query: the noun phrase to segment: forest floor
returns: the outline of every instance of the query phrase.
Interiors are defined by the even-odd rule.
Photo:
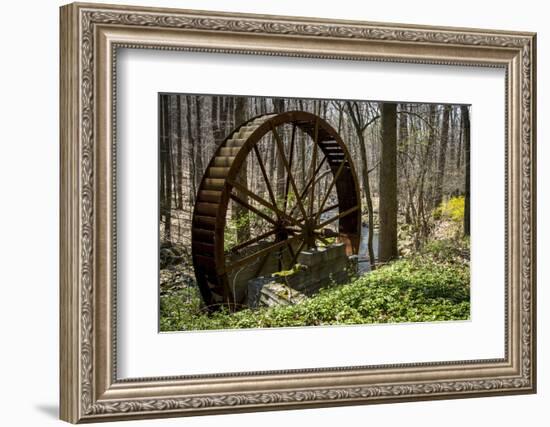
[[[191,255],[189,247],[179,244],[165,242],[161,245],[160,252],[160,294],[161,302],[164,298],[176,296],[183,299],[186,303],[201,297],[200,296],[195,278]]]
[[[166,262],[161,272],[160,319],[161,331],[204,330],[354,324],[414,322],[456,320],[467,320],[470,316],[470,281],[469,240],[459,238],[441,238],[428,243],[421,252],[408,255],[355,279],[351,283],[321,290],[321,292],[294,305],[242,310],[235,313],[224,311],[208,314],[204,309],[194,278],[189,254],[181,248],[165,248],[166,259],[172,259],[175,263]]]

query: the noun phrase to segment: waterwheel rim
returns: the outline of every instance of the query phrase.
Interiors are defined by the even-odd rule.
[[[351,156],[338,133],[321,117],[305,111],[290,111],[256,116],[238,126],[220,143],[206,169],[198,189],[192,220],[192,255],[196,279],[205,304],[215,310],[225,306],[230,309],[242,306],[242,301],[238,301],[229,279],[234,272],[263,257],[267,258],[275,251],[281,251],[283,247],[289,254],[290,264],[294,265],[300,252],[320,242],[326,242],[328,226],[338,224],[336,235],[330,235],[344,243],[347,254],[358,254],[361,229],[361,216],[359,187]],[[230,202],[236,203],[271,224],[271,230],[247,241],[248,246],[260,242],[262,238],[274,238],[273,242],[253,253],[235,259],[230,257],[224,243],[225,239],[226,219]],[[283,164],[285,172],[285,194],[283,206],[279,206],[274,196],[266,167],[263,163],[258,147],[259,142],[270,134],[272,141]],[[293,148],[296,144],[295,136],[298,128],[311,138],[313,150],[306,185],[299,189],[292,173]],[[269,196],[264,198],[241,185],[237,178],[249,155],[256,156]],[[324,163],[333,175],[329,188],[314,207],[316,176]],[[283,125],[293,126],[289,153],[285,152],[284,144],[277,128]],[[339,211],[334,217],[321,221],[322,214],[335,209]],[[263,208],[263,212],[238,195],[244,195]],[[330,193],[336,193],[337,205],[329,204]],[[290,191],[296,197],[292,206],[287,202]]]

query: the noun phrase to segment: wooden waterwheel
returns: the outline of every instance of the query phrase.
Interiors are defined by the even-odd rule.
[[[224,306],[234,309],[243,304],[243,290],[234,286],[239,274],[254,278],[264,274],[269,263],[277,262],[275,270],[292,269],[302,251],[335,243],[343,243],[348,255],[358,253],[361,228],[360,195],[356,176],[350,155],[338,133],[322,118],[304,111],[290,111],[285,113],[260,115],[247,121],[232,131],[218,147],[205,172],[198,190],[192,221],[192,254],[196,278],[205,303],[211,311]],[[244,213],[244,223],[247,228],[253,220],[256,225],[253,233],[248,229],[235,239],[233,214],[238,210]],[[255,170],[256,181],[248,187],[246,175]],[[300,154],[301,166],[296,160]],[[279,168],[273,167],[276,160]]]

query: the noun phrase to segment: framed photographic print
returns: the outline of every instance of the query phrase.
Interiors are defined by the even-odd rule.
[[[61,7],[61,418],[72,423],[82,422],[529,393],[536,391],[535,252],[535,34],[529,33],[87,4],[73,4]]]

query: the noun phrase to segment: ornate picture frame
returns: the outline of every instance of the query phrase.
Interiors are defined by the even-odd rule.
[[[60,134],[61,138],[60,273],[60,418],[71,423],[315,407],[528,393],[536,392],[536,115],[536,35],[531,33],[360,22],[76,3],[61,7]],[[116,152],[114,148],[116,132],[116,61],[118,48],[167,50],[366,61],[496,67],[506,70],[505,106],[506,170],[505,255],[505,358],[498,359],[332,368],[177,377],[142,378],[121,380],[117,379],[116,290]]]

